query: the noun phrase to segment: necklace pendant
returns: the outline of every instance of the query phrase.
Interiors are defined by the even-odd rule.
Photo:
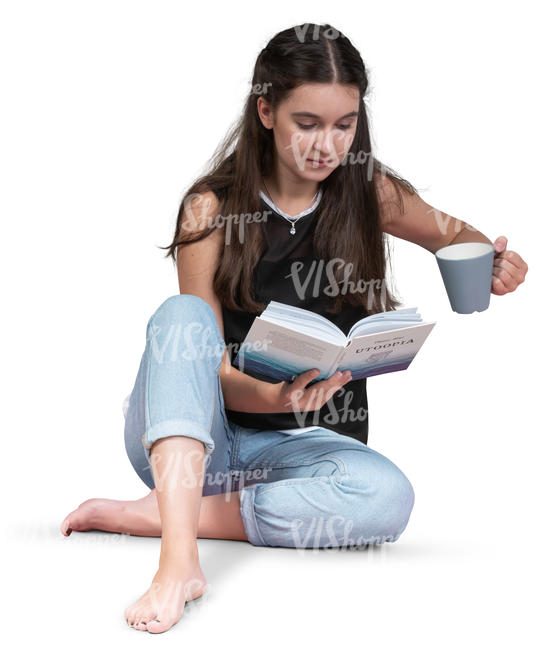
[[[292,234],[292,235],[296,233],[295,226],[292,226],[290,230],[290,234]]]

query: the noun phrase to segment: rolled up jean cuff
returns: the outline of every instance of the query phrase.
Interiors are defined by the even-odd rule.
[[[163,438],[177,435],[189,437],[200,440],[205,445],[205,454],[211,454],[215,448],[215,444],[208,430],[196,421],[184,419],[175,419],[155,424],[145,432],[142,441],[145,448],[149,450],[156,441]]]

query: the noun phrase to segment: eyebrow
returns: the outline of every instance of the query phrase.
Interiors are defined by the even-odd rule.
[[[300,112],[295,112],[291,114],[292,116],[301,117],[310,117],[319,119],[321,117],[316,114],[310,112],[304,111]],[[358,115],[358,111],[353,111],[349,113],[342,116],[339,120],[344,119],[350,117],[354,117]]]

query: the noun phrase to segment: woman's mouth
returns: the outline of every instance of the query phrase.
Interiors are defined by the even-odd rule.
[[[312,163],[312,166],[320,168],[320,167],[324,167],[328,166],[329,162],[322,159],[317,160],[311,159],[307,159],[307,161]]]

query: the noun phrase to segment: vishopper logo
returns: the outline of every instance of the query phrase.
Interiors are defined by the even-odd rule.
[[[202,194],[195,193],[187,196],[183,202],[183,217],[180,229],[189,232],[198,232],[207,228],[225,228],[224,244],[228,246],[231,242],[231,236],[233,224],[239,224],[238,238],[240,243],[244,243],[245,224],[254,223],[267,222],[268,218],[273,212],[270,210],[225,215],[219,214],[215,216],[207,214],[211,209],[211,201],[204,199]],[[192,202],[197,199],[197,205],[201,207],[203,214],[207,215],[202,218],[194,215]]]
[[[226,496],[225,500],[230,501],[230,495],[232,491],[239,492],[242,490],[245,485],[251,485],[258,482],[267,483],[268,475],[273,472],[273,467],[263,467],[244,470],[231,470],[228,478],[227,485]]]
[[[180,358],[190,361],[202,358],[211,358],[217,365],[222,356],[224,348],[222,340],[217,338],[216,329],[211,326],[205,326],[199,321],[173,323],[164,328],[151,320],[149,324],[149,344],[153,359],[159,364],[176,361]]]
[[[353,548],[365,548],[390,542],[396,541],[397,537],[393,535],[373,536],[367,537],[363,535],[356,537],[350,536],[356,524],[354,519],[347,519],[338,513],[329,517],[314,517],[308,520],[302,519],[294,519],[290,525],[290,532],[295,548],[305,550],[309,548],[318,549],[320,548],[342,550]]]
[[[317,150],[330,152],[325,156],[321,156],[327,163],[326,168],[333,169],[339,166],[354,165],[358,164],[364,166],[368,181],[372,181],[376,165],[372,151],[367,152],[361,149],[357,151],[349,151],[355,135],[353,130],[349,131],[334,127],[321,135],[316,131],[304,132],[296,131],[290,135],[290,143],[284,149],[292,149],[295,163],[301,172],[305,169],[307,162],[311,162],[309,158],[316,145]],[[381,176],[387,176],[387,170],[380,170]],[[318,167],[314,162],[313,166]]]
[[[318,425],[323,426],[344,424],[348,422],[364,422],[368,416],[368,409],[361,407],[356,410],[349,407],[355,396],[354,391],[343,386],[329,397],[325,389],[319,389],[317,383],[313,387],[313,392],[305,408],[302,407],[301,401],[304,397],[305,389],[293,390],[290,394],[290,401],[286,404],[291,408],[299,428]],[[338,410],[333,400],[336,394],[340,398],[344,398],[343,405]],[[323,406],[318,409],[315,404],[324,403],[329,412],[322,417],[319,412]]]
[[[250,94],[263,95],[267,94],[268,90],[268,87],[272,86],[272,82],[265,82],[263,83],[258,83],[251,86],[251,89]]]
[[[315,147],[321,151],[323,150],[331,152],[326,156],[322,156],[327,162],[326,169],[332,169],[338,166],[348,151],[353,141],[354,137],[354,133],[348,133],[341,129],[333,128],[322,135],[314,131],[308,133],[304,133],[297,131],[290,136],[290,144],[286,145],[285,149],[292,149],[293,156],[297,167],[300,171],[304,170],[306,166],[311,153]],[[312,167],[318,167],[316,163],[312,163]],[[342,144],[341,148],[338,151],[338,144]]]
[[[343,34],[338,30],[332,27],[327,27],[324,29],[319,24],[312,25],[312,32],[309,31],[311,24],[309,23],[305,23],[302,25],[298,25],[293,28],[300,43],[304,43],[311,38],[314,41],[318,40],[323,37],[329,40],[335,40]]]
[[[352,275],[354,264],[336,256],[330,260],[312,260],[310,264],[304,281],[302,281],[300,273],[308,264],[300,260],[291,263],[290,268],[292,272],[284,277],[292,278],[292,282],[297,295],[300,300],[305,300],[307,296],[307,290],[311,287],[311,297],[319,297],[322,291],[325,295],[332,297],[349,293],[368,293],[368,302],[367,306],[370,310],[374,305],[386,304],[387,286],[385,278],[374,278],[369,280],[358,279],[354,282],[348,278]],[[335,265],[339,268],[345,267],[345,278],[338,283],[333,272]],[[321,288],[322,277],[328,278],[329,282],[322,290]],[[378,290],[381,303],[376,299]]]
[[[435,208],[430,208],[427,212],[428,214],[433,213],[433,217],[441,234],[444,235],[449,234],[448,227],[451,220],[454,219],[454,232],[457,234],[464,229],[474,231],[478,230],[466,222],[458,219],[455,219],[450,215],[442,212]]]
[[[4,539],[16,540],[17,544],[23,544],[27,542],[33,545],[37,543],[42,543],[47,539],[58,539],[60,533],[57,525],[46,521],[37,521],[33,518],[26,521],[14,522],[4,529]],[[124,544],[130,536],[128,533],[113,533],[96,529],[92,529],[82,534],[76,535],[70,534],[70,544],[98,545]]]
[[[191,488],[207,486],[221,486],[221,492],[228,503],[231,499],[231,493],[240,491],[246,483],[265,482],[269,473],[272,472],[272,467],[263,467],[244,470],[219,471],[212,473],[206,471],[212,460],[210,453],[205,456],[205,465],[202,472],[197,467],[201,460],[201,450],[192,450],[187,452],[177,451],[170,451],[163,458],[163,462],[159,471],[153,471],[156,492],[174,491],[180,486],[184,488]],[[151,468],[161,461],[162,457],[161,452],[154,447],[151,457]]]
[[[192,612],[197,612],[209,598],[211,590],[211,586],[208,582],[196,577],[187,579],[170,577],[168,581],[161,581],[154,578],[151,585],[147,591],[147,595],[150,603],[147,610],[153,612],[152,616],[141,614],[134,618],[136,623],[139,620],[145,621],[150,620],[154,620],[161,622],[162,618],[170,618],[171,611],[166,611],[168,604],[186,601],[184,607],[182,615],[183,619]]]
[[[365,168],[368,172],[367,179],[370,181],[373,177],[375,166],[375,159],[373,153],[361,150],[356,153],[352,151],[348,151],[340,163],[341,166],[351,165],[357,164],[364,165],[368,163]],[[385,175],[382,171],[383,177]]]

